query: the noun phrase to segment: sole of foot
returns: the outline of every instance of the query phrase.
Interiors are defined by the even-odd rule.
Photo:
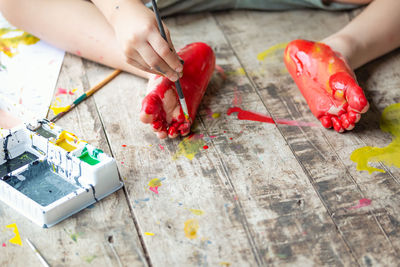
[[[294,40],[287,45],[284,56],[284,61],[288,70],[299,89],[305,98],[310,109],[314,116],[319,119],[321,123],[325,128],[329,128],[333,127],[337,132],[342,132],[353,129],[355,125],[361,118],[361,114],[366,112],[369,107],[368,102],[361,87],[357,83],[354,73],[350,68],[343,57],[339,53],[334,51],[328,46],[322,43],[315,42],[304,40]]]

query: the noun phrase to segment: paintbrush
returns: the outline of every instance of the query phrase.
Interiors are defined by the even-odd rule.
[[[186,121],[190,122],[190,119],[188,110],[185,98],[182,89],[179,78],[178,79],[175,83],[175,86],[178,94],[181,107],[186,119]],[[160,33],[164,40],[168,43],[168,42],[163,25],[161,19],[157,5],[155,0],[152,0],[152,4],[153,10],[155,14]]]
[[[99,90],[105,85],[113,79],[119,74],[121,73],[121,70],[115,69],[112,73],[99,83],[84,93],[79,97],[70,105],[66,107],[66,110],[61,112],[51,119],[50,122],[55,122],[82,102]]]

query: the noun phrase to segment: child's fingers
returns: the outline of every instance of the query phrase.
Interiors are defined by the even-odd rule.
[[[151,34],[149,37],[149,42],[153,48],[154,50],[165,62],[174,72],[178,72],[178,73],[182,71],[183,67],[177,55],[174,51],[170,46],[168,42],[164,40],[161,36],[155,33],[156,34]]]
[[[148,45],[141,46],[138,50],[138,51],[144,60],[151,69],[155,70],[161,73],[165,76],[172,81],[177,81],[178,77],[177,73],[167,65],[163,59],[156,53],[149,43],[146,44]]]
[[[140,55],[140,54],[133,50],[128,53],[126,53],[126,62],[131,65],[135,67],[144,71],[149,72],[155,74],[160,74],[160,73],[156,71],[151,69],[151,68],[143,59]]]

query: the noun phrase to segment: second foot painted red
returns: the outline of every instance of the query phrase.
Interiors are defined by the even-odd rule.
[[[345,130],[351,130],[360,119],[361,113],[365,113],[368,109],[369,105],[362,90],[357,83],[353,72],[349,67],[344,58],[338,53],[334,51],[328,46],[322,43],[315,42],[304,40],[294,40],[287,45],[285,52],[284,61],[288,70],[299,89],[305,98],[312,112],[320,121],[324,127],[329,128],[333,127],[337,132],[342,132]]]
[[[163,76],[155,75],[150,78],[148,85],[148,93],[142,102],[142,109],[140,117],[142,122],[152,124],[154,130],[159,138],[174,137],[187,135],[190,131],[190,124],[186,120],[179,104],[179,100],[176,91],[175,84]],[[211,78],[215,67],[215,56],[213,51],[206,43],[193,43],[186,46],[177,53],[183,59],[184,63],[183,75],[180,81],[187,104],[191,121],[196,117],[197,110]]]

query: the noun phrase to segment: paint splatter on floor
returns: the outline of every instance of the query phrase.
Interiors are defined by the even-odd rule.
[[[283,124],[293,126],[319,127],[318,126],[318,125],[313,123],[296,121],[290,120],[285,120],[279,119],[275,120],[271,117],[263,114],[251,111],[244,110],[238,107],[233,107],[228,109],[227,114],[227,115],[231,115],[233,113],[237,113],[237,118],[240,120],[245,120],[261,122],[265,123],[278,124]]]
[[[2,247],[6,247],[6,244],[4,243],[3,242]]]
[[[388,146],[381,148],[368,146],[360,148],[356,150],[351,154],[350,158],[353,162],[357,163],[357,170],[362,171],[367,171],[371,174],[376,171],[385,173],[385,170],[378,168],[373,167],[369,165],[370,162],[374,162],[376,163],[381,162],[389,166],[394,166],[400,169],[400,103],[396,103],[398,104],[393,104],[385,108],[382,114],[380,123],[380,127],[382,131],[390,133],[393,137],[392,136],[392,141]]]
[[[158,145],[161,150],[164,150],[164,146],[163,146],[160,144]]]
[[[188,219],[184,224],[184,228],[185,236],[190,239],[195,239],[197,236],[197,234],[199,227],[198,221],[195,219]]]
[[[11,239],[9,241],[10,243],[15,244],[22,246],[22,243],[18,228],[16,224],[17,223],[13,223],[11,224],[6,226],[6,228],[7,228],[13,229],[13,233],[16,235]]]
[[[208,145],[204,145],[203,148],[204,149],[208,149],[210,147]]]
[[[153,179],[149,181],[151,182],[148,183],[149,187],[149,190],[157,194],[159,194],[158,189],[162,184],[162,181],[166,178],[160,178],[162,179],[156,178]]]
[[[79,236],[80,238],[81,234],[82,233],[72,233],[74,234],[70,234],[70,238],[75,242],[77,242]]]
[[[18,29],[5,28],[1,28],[0,31],[0,51],[2,52],[10,58],[17,54],[19,45],[32,45],[38,42],[39,42],[40,39],[26,32],[22,31]]]
[[[155,234],[151,232],[144,232],[145,235],[150,236],[154,236]]]
[[[55,95],[57,96],[62,95],[74,95],[77,90],[77,88],[70,90],[66,89],[59,87],[61,88],[58,88]]]
[[[220,117],[222,115],[219,113],[213,113],[212,115],[212,119],[213,117],[215,119]]]
[[[90,264],[91,262],[92,264],[92,261],[96,258],[98,257],[95,255],[91,255],[93,256],[89,256],[84,258],[86,262]]]
[[[224,70],[222,67],[216,64],[215,67],[215,69],[221,77],[225,80],[227,78]]]
[[[371,205],[372,201],[371,199],[363,198],[359,200],[359,204],[356,205],[347,209],[351,210],[357,209]]]
[[[189,210],[192,214],[200,216],[204,214],[204,211],[203,210],[195,209],[189,209]]]
[[[178,145],[178,150],[173,157],[173,160],[175,160],[182,156],[186,157],[187,159],[192,160],[200,150],[205,144],[205,141],[197,134],[193,134],[188,137],[184,138]]]
[[[257,55],[257,59],[260,61],[264,61],[267,58],[274,55],[278,54],[282,56],[283,59],[283,53],[288,43],[279,43],[277,44],[272,46],[266,50],[262,52]]]
[[[58,115],[59,113],[64,112],[68,110],[70,106],[61,106],[61,99],[57,97],[56,99],[50,107],[50,108],[53,112],[54,115]]]

